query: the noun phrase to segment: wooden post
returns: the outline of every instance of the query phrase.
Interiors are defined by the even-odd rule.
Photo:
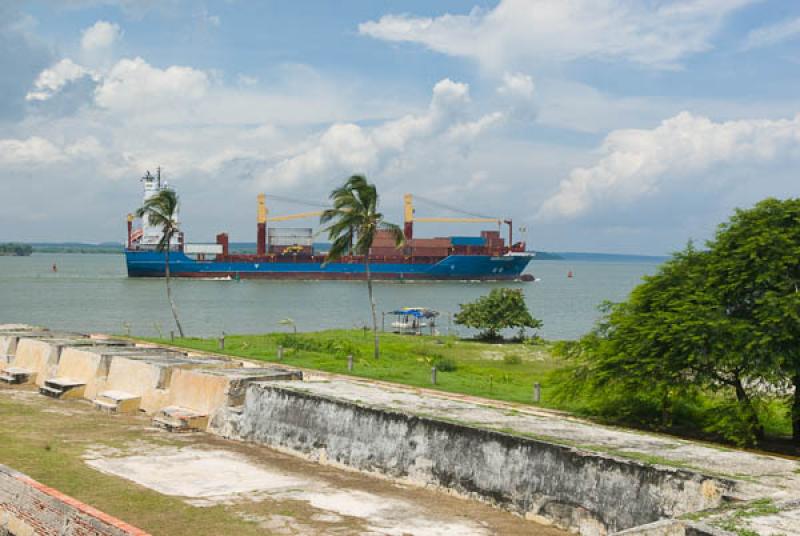
[[[382,316],[381,331],[384,332],[385,332],[385,312],[381,312]]]
[[[219,339],[219,348],[220,350],[224,350],[225,348],[225,333],[223,332],[221,337]]]
[[[351,353],[347,358],[347,370],[350,372],[352,372],[353,368],[353,356]]]
[[[283,356],[284,350],[282,345],[278,345],[277,350],[277,358],[280,362],[281,361],[283,360]]]
[[[435,366],[431,368],[431,383],[434,385],[436,385],[437,381],[437,370]]]
[[[170,341],[173,342],[174,342],[175,337],[174,336],[174,330],[171,330],[170,333]]]
[[[540,383],[536,382],[533,386],[533,402],[536,403],[540,403],[541,399],[541,387]]]

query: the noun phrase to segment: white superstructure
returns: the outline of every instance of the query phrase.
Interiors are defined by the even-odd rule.
[[[138,246],[143,249],[155,248],[162,238],[163,234],[160,228],[150,225],[146,215],[142,218],[141,227],[141,237],[137,239]],[[167,183],[161,181],[161,170],[159,166],[156,175],[152,175],[148,170],[145,175],[140,179],[143,184],[144,191],[143,204],[161,191],[168,188]],[[180,235],[177,233],[171,240],[171,248],[178,248],[180,245]],[[175,223],[178,224],[179,206],[175,216]]]

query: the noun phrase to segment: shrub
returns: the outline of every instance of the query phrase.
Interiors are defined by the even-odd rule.
[[[503,362],[507,365],[518,365],[522,363],[523,359],[519,354],[507,354],[503,356]]]
[[[519,328],[522,332],[526,327],[535,329],[541,327],[541,321],[532,317],[527,308],[521,289],[497,288],[491,291],[489,295],[481,297],[474,302],[460,305],[460,310],[455,316],[455,323],[481,330],[480,338],[491,340],[501,338],[501,330],[509,328]]]
[[[356,357],[359,356],[359,350],[357,346],[349,341],[342,339],[323,339],[309,338],[292,334],[281,334],[276,339],[276,343],[286,348],[328,354],[339,357],[343,357],[351,354]]]
[[[433,361],[433,366],[436,366],[437,371],[446,372],[452,372],[457,370],[457,364],[454,359],[440,356]]]

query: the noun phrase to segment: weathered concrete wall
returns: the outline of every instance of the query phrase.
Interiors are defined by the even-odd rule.
[[[221,408],[228,406],[238,406],[244,403],[247,386],[251,383],[258,381],[273,380],[302,380],[303,376],[301,371],[279,367],[207,369],[177,369],[173,371],[169,392],[169,405],[190,409],[205,415],[212,415]]]
[[[40,386],[44,385],[45,380],[55,377],[59,359],[61,348],[60,346],[49,341],[30,338],[23,338],[19,340],[12,365],[17,368],[21,368],[30,370],[36,374],[35,383]]]
[[[244,406],[241,411],[230,411],[212,424],[212,430],[222,435],[292,450],[318,460],[441,487],[532,517],[546,520],[587,535],[604,534],[695,511],[717,506],[724,491],[734,485],[730,482],[683,470],[659,467],[592,453],[533,439],[377,408],[300,391],[274,383],[249,385]]]
[[[174,370],[170,389],[168,406],[179,406],[193,410],[203,414],[208,415],[215,410],[225,404],[230,378],[225,376],[208,374],[201,370],[183,369]]]
[[[132,357],[115,357],[111,363],[108,376],[101,390],[110,390],[121,391],[141,398],[140,409],[148,413],[153,413],[168,405],[169,392],[172,370],[166,360],[146,359],[136,359]]]
[[[13,324],[8,324],[4,325],[0,325],[0,370],[2,370],[13,362],[20,338],[40,338],[51,337],[54,335],[48,330],[25,325]]]
[[[67,347],[62,350],[56,373],[57,377],[72,379],[85,382],[84,397],[89,400],[94,400],[99,392],[104,390],[112,359],[112,355],[106,355],[97,349],[93,348]]]
[[[149,536],[145,532],[43,485],[22,474],[0,465],[0,535],[30,536],[37,535],[82,536]]]

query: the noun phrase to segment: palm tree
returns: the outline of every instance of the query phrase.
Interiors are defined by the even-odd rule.
[[[164,188],[148,199],[136,212],[137,217],[147,217],[150,225],[161,228],[162,237],[157,246],[157,250],[163,252],[165,257],[165,277],[167,297],[171,307],[173,317],[177,327],[180,337],[184,338],[184,331],[178,318],[176,306],[172,297],[170,278],[170,268],[169,263],[170,245],[173,237],[179,232],[177,223],[178,197],[174,190]]]
[[[394,237],[397,247],[404,243],[404,236],[399,226],[385,221],[383,214],[377,211],[379,198],[375,185],[368,182],[364,175],[353,175],[340,187],[333,190],[330,195],[333,207],[324,211],[320,218],[320,224],[331,223],[326,229],[332,244],[325,263],[335,261],[347,254],[363,255],[372,318],[374,341],[374,357],[379,358],[379,341],[377,327],[376,305],[374,298],[369,259],[369,253],[376,234],[380,230],[387,231]]]

